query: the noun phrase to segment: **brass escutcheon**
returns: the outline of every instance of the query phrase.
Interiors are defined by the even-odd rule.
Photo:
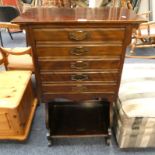
[[[82,30],[79,30],[75,31],[69,32],[69,39],[77,41],[81,41],[87,39],[88,37],[88,32]]]
[[[88,75],[84,74],[73,74],[75,75],[71,75],[71,80],[74,81],[81,81],[88,80]]]
[[[70,65],[71,69],[78,69],[79,70],[88,68],[89,64],[88,62],[81,61],[77,61],[75,62],[71,62],[71,67]]]
[[[73,48],[72,48],[70,52],[72,55],[79,56],[83,55],[88,52],[88,49],[81,46]]]

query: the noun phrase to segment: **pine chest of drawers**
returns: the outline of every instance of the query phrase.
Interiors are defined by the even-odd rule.
[[[73,102],[77,104],[82,104],[83,101],[90,100],[100,100],[109,102],[109,107],[107,110],[111,116],[111,104],[116,101],[120,82],[126,47],[127,47],[131,40],[132,30],[137,27],[144,20],[130,11],[124,8],[101,8],[97,9],[83,8],[71,9],[59,8],[36,8],[29,10],[20,16],[16,18],[13,22],[21,25],[26,31],[28,45],[31,45],[33,50],[33,58],[35,66],[35,71],[37,86],[38,96],[42,102],[47,103],[51,106],[56,104],[52,101],[57,98],[63,98],[71,100],[72,102],[65,104],[69,106]],[[48,110],[52,108],[47,108],[48,114],[52,115]],[[70,111],[77,111],[75,109]],[[94,115],[93,111],[92,115]]]

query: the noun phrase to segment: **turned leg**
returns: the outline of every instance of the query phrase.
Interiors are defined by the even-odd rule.
[[[112,129],[108,128],[108,134],[105,138],[105,142],[107,146],[110,146],[111,142],[111,130]]]
[[[52,145],[52,138],[49,130],[46,134],[46,135],[48,142],[48,147],[51,147]]]
[[[137,41],[137,39],[135,38],[133,39],[132,40],[132,41],[130,45],[131,48],[130,51],[131,54],[135,53],[135,49]]]
[[[109,146],[111,143],[111,133],[112,135],[111,131],[112,123],[113,119],[112,121],[112,114],[113,116],[112,111],[112,103],[111,103],[108,101],[104,99],[102,99],[102,102],[104,102],[104,104],[107,104],[107,107],[105,107],[107,112],[106,118],[108,119],[104,120],[107,122],[105,122],[107,127],[107,135],[105,137],[105,144]]]
[[[46,135],[48,142],[48,146],[51,147],[52,145],[52,139],[50,126],[49,123],[50,125],[49,114],[49,108],[48,104],[50,103],[46,103],[45,106],[45,115],[46,127],[48,131],[46,134]]]

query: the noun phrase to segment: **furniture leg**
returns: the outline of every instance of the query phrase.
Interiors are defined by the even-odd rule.
[[[10,36],[13,41],[13,39],[12,35],[9,29],[7,29]]]
[[[108,134],[105,138],[105,142],[107,146],[110,146],[111,144],[111,130],[112,129],[108,128]]]
[[[52,138],[50,133],[50,129],[46,134],[46,135],[48,142],[48,147],[51,147],[52,145]]]
[[[130,52],[131,54],[135,53],[135,49],[137,40],[138,39],[134,38],[130,46],[131,48]]]
[[[52,146],[52,142],[51,129],[49,123],[50,123],[49,120],[50,122],[49,117],[49,106],[47,105],[50,103],[45,104],[45,113],[46,117],[45,115],[46,119],[45,117],[46,121],[46,127],[48,131],[46,134],[46,135],[48,142],[48,146],[51,147]]]
[[[1,46],[3,46],[3,43],[1,31],[0,29],[0,36]]]
[[[108,108],[107,107],[108,111],[109,111],[107,116],[105,117],[107,118],[106,121],[108,133],[107,134],[105,137],[105,144],[108,146],[110,146],[111,142],[111,134],[112,134],[111,130],[112,122],[112,115],[111,117],[112,112],[111,105],[109,104],[111,104],[108,100],[104,99],[100,99],[102,100],[103,103],[104,101],[104,104],[107,104]]]

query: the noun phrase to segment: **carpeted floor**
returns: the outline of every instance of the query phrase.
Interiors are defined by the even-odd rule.
[[[112,136],[112,142],[111,146],[106,146],[104,142],[104,138],[89,138],[67,139],[55,139],[53,145],[50,149],[47,145],[46,134],[46,130],[44,116],[45,115],[44,110],[44,105],[42,104],[37,108],[36,112],[29,138],[26,142],[4,141],[0,141],[0,155],[54,155],[106,155],[140,155],[138,154],[145,155],[154,155],[155,153],[155,149],[138,149],[120,150],[117,146],[114,136]],[[4,47],[6,47],[25,46],[25,36],[23,33],[13,34],[14,40],[13,39],[12,41],[7,32],[3,32],[2,35],[3,37]],[[136,62],[143,63],[154,63],[154,60],[149,60],[127,59],[126,58],[125,63],[138,63]],[[154,52],[155,52],[155,49],[150,49]],[[146,50],[143,51],[146,52]]]

